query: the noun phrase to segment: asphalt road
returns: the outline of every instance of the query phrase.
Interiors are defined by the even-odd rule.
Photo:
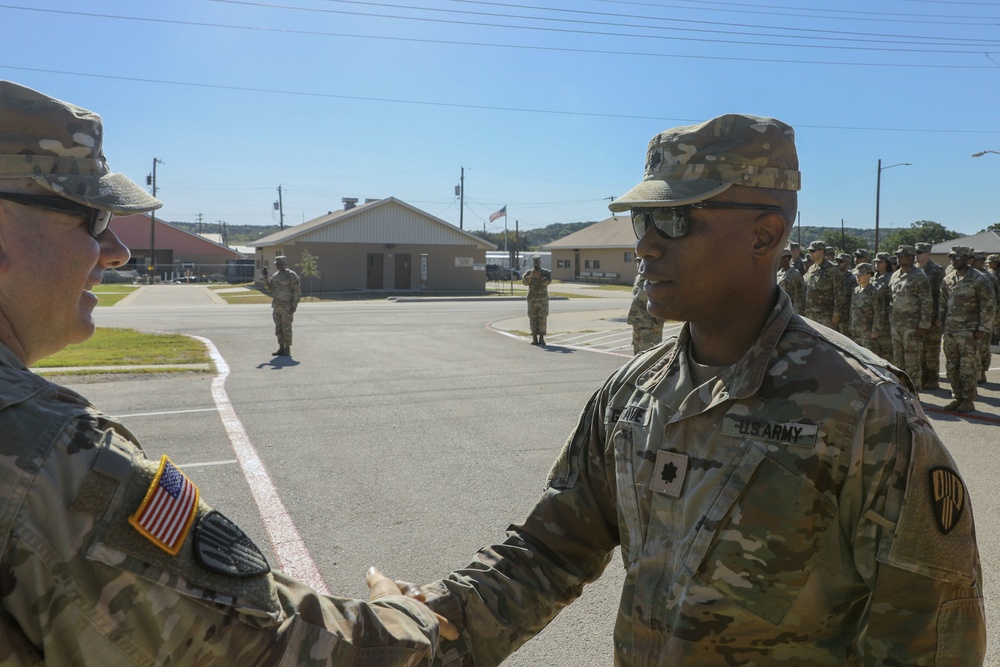
[[[151,375],[112,380],[66,382],[108,413],[122,416],[152,458],[168,452],[202,490],[205,499],[236,521],[278,565],[278,554],[301,548],[331,591],[346,596],[366,597],[363,574],[370,563],[397,577],[425,583],[466,564],[479,547],[502,539],[507,525],[523,518],[539,494],[546,474],[592,391],[625,360],[607,336],[624,325],[613,314],[627,311],[628,293],[604,294],[604,298],[553,301],[548,349],[535,348],[516,336],[524,315],[524,301],[481,300],[413,302],[363,301],[303,304],[296,315],[291,360],[270,356],[276,346],[268,305],[222,306],[188,286],[176,286],[168,302],[133,299],[126,305],[98,310],[98,325],[185,333],[210,339],[230,368],[224,392],[298,533],[274,545],[267,531],[274,504],[259,510],[254,500],[255,482],[247,482],[217,408],[211,375]],[[992,372],[980,419],[930,412],[936,426],[964,473],[975,508],[986,583],[989,622],[996,618],[1000,559],[999,456],[1000,370]],[[611,635],[622,577],[621,562],[616,557],[603,577],[505,665],[595,666],[612,664]],[[995,640],[988,664],[1000,664]],[[946,401],[929,395],[929,407]]]

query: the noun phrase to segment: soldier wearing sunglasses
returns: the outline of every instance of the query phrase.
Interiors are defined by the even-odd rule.
[[[102,150],[103,126],[98,115],[10,82],[0,81],[0,581],[0,662],[4,665],[248,665],[428,665],[435,655],[438,636],[454,630],[376,570],[370,570],[371,602],[325,596],[271,568],[262,553],[235,524],[204,502],[193,483],[164,456],[159,463],[148,461],[128,429],[74,392],[51,383],[27,370],[36,361],[93,335],[94,284],[100,284],[103,270],[124,265],[130,254],[108,225],[113,215],[156,210],[161,204],[122,174],[111,173]]]
[[[495,665],[541,629],[608,566],[613,550],[619,550],[626,571],[613,642],[616,665],[983,664],[985,627],[980,563],[968,495],[955,464],[928,422],[905,374],[850,340],[793,312],[789,297],[776,285],[776,266],[795,219],[800,177],[792,127],[772,118],[730,114],[699,124],[666,130],[649,141],[644,181],[610,204],[611,211],[629,211],[650,314],[684,323],[679,335],[639,355],[613,374],[590,400],[550,472],[542,495],[522,523],[508,527],[506,541],[480,550],[471,565],[425,587],[430,605],[458,625],[461,639],[443,646],[445,664]]]

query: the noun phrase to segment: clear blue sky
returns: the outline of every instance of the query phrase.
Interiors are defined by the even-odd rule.
[[[522,229],[608,217],[606,198],[622,194],[642,177],[646,143],[657,131],[735,111],[775,117],[796,127],[803,180],[799,206],[803,225],[874,227],[878,159],[888,168],[882,172],[880,225],[885,229],[932,219],[957,232],[974,233],[1000,220],[1000,153],[971,158],[973,152],[1000,149],[1000,3],[941,0],[706,1],[538,0],[279,0],[269,3],[213,0],[132,1],[13,0],[0,6],[4,38],[0,76],[94,110],[106,121],[106,149],[112,168],[143,184],[157,157],[157,194],[166,204],[158,216],[171,221],[243,224],[276,224],[277,187],[281,185],[286,224],[297,224],[341,207],[341,197],[397,197],[457,226],[460,204],[454,190],[465,167],[465,229],[503,230],[504,219],[488,224],[488,215],[503,206]]]

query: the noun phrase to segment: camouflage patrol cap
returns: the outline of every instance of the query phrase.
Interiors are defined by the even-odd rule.
[[[991,254],[987,257],[987,261],[991,263],[996,262],[1000,262],[1000,254]]]
[[[873,274],[874,270],[872,264],[865,262],[858,264],[854,269],[854,274]]]
[[[857,258],[864,257],[870,257],[870,251],[864,248],[859,248],[854,251],[853,256]]]
[[[880,252],[876,254],[876,261],[889,262],[890,258],[889,253],[885,252]]]
[[[919,254],[931,252],[932,248],[932,244],[927,242],[919,242],[915,244],[916,252]]]
[[[954,246],[948,254],[949,257],[957,257],[955,256],[971,258],[974,254],[971,248],[966,246]]]
[[[281,255],[280,256],[276,256],[274,259],[275,264],[287,264],[287,260],[285,256]]]
[[[800,189],[800,176],[794,140],[794,131],[789,125],[772,118],[738,114],[727,114],[699,124],[672,128],[657,134],[648,143],[644,180],[610,204],[609,210],[620,213],[634,207],[679,206],[704,200],[719,194],[735,184],[753,187],[780,189],[796,191]]]
[[[789,244],[789,248],[793,250],[796,249],[801,249],[801,244],[797,242],[790,242]]]
[[[915,256],[916,250],[914,246],[910,245],[901,245],[897,248],[896,255],[899,256]]]
[[[839,253],[836,257],[838,263],[843,262],[847,262],[851,260],[851,255],[844,253]]]
[[[814,240],[809,244],[808,249],[809,252],[814,252],[820,250],[826,250],[825,242],[818,240]]]
[[[29,88],[7,81],[0,81],[0,179],[29,179],[55,194],[80,204],[120,214],[145,212],[159,208],[163,204],[122,174],[110,172],[103,150],[103,130],[101,117],[93,112],[53,98]]]
[[[780,254],[780,257],[791,257],[793,253],[791,247],[786,246],[782,250]]]
[[[830,257],[835,257],[837,253],[836,252],[836,248],[835,248],[831,246],[827,246],[824,251],[825,256]]]
[[[973,251],[974,258],[977,260],[981,259],[985,260],[986,256],[986,255],[985,251]]]

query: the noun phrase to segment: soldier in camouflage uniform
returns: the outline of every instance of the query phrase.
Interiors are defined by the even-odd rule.
[[[542,628],[604,570],[619,548],[626,571],[613,642],[617,666],[790,665],[980,665],[985,656],[985,627],[980,566],[969,499],[953,460],[932,428],[904,374],[847,339],[793,313],[788,296],[776,286],[774,266],[795,219],[799,181],[792,128],[774,119],[729,115],[702,124],[665,131],[650,141],[644,181],[609,206],[613,212],[630,210],[651,313],[685,323],[679,335],[632,359],[594,394],[552,468],[540,500],[521,524],[509,526],[505,542],[480,550],[472,564],[425,588],[430,606],[459,624],[460,640],[442,645],[441,664],[489,666],[497,664]],[[703,268],[717,262],[727,268],[707,277]]]
[[[893,359],[892,346],[891,327],[889,319],[891,306],[891,294],[889,283],[892,273],[889,261],[889,253],[881,252],[876,255],[875,267],[876,274],[872,281],[872,285],[876,288],[882,298],[882,305],[881,314],[875,327],[879,333],[876,353],[885,359]]]
[[[899,270],[894,272],[890,280],[891,305],[890,318],[894,364],[909,375],[916,389],[922,389],[923,339],[930,327],[933,316],[930,289],[930,281],[921,269],[915,265],[915,246],[903,245],[897,249],[896,255],[899,261]]]
[[[834,264],[825,258],[826,244],[822,241],[817,240],[810,243],[808,250],[813,262],[804,276],[805,288],[805,316],[834,330],[838,329],[845,298],[842,276]]]
[[[864,248],[859,248],[854,251],[852,256],[853,262],[853,267],[856,268],[859,264],[864,263],[870,263],[870,251]]]
[[[852,299],[852,309],[850,321],[850,337],[858,344],[877,353],[880,331],[878,326],[882,318],[884,307],[882,296],[871,283],[874,270],[871,264],[863,262],[857,265],[854,272],[857,277],[857,282]]]
[[[844,297],[842,307],[840,312],[841,316],[838,325],[838,330],[845,335],[850,335],[851,306],[854,290],[857,285],[857,281],[855,276],[852,271],[851,255],[846,253],[842,253],[836,256],[836,263],[838,270],[842,273],[842,278]]]
[[[990,254],[987,259],[987,270],[1000,284],[1000,254]],[[991,344],[996,345],[1000,344],[1000,316],[994,318],[994,329]],[[998,303],[998,312],[1000,312],[1000,303]]]
[[[541,267],[541,257],[536,255],[533,259],[533,268],[525,272],[522,278],[522,283],[528,287],[526,298],[530,330],[532,335],[532,345],[544,346],[546,344],[544,339],[547,329],[547,319],[549,308],[548,286],[551,282],[551,273]]]
[[[777,283],[788,295],[796,313],[803,313],[805,306],[805,284],[801,274],[795,267],[791,266],[792,254],[791,248],[786,246],[782,251],[776,276]]]
[[[190,481],[166,458],[150,462],[127,427],[93,407],[84,397],[33,374],[27,367],[71,343],[79,343],[93,335],[95,298],[89,291],[105,269],[124,265],[130,253],[107,226],[113,214],[133,214],[156,209],[162,204],[120,173],[110,173],[102,149],[103,131],[100,116],[9,82],[0,82],[0,239],[4,239],[0,281],[0,567],[0,664],[94,667],[180,665],[204,667],[246,665],[410,665],[433,660],[439,633],[438,620],[426,606],[401,594],[392,581],[372,571],[373,602],[325,596],[269,567],[262,553],[238,527],[208,504]],[[153,504],[162,502],[172,518],[161,525],[151,521]]]
[[[946,362],[946,374],[951,385],[953,399],[944,409],[965,412],[974,411],[981,361],[980,344],[983,339],[988,339],[997,312],[994,298],[988,279],[970,265],[972,251],[969,247],[955,246],[949,254],[953,271],[947,274],[942,282],[939,315],[943,329],[943,339]]]
[[[788,246],[792,253],[791,258],[790,265],[798,271],[800,275],[804,276],[806,269],[805,259],[802,255],[801,248],[801,244],[797,242],[790,242]]]
[[[631,305],[627,318],[627,323],[632,326],[633,334],[632,338],[633,354],[647,350],[661,342],[664,322],[648,312],[647,307],[648,299],[643,288],[644,282],[642,275],[638,274],[633,284]]]
[[[986,253],[981,251],[976,251],[973,263],[973,268],[982,273],[987,280],[991,284],[994,296],[994,303],[995,309],[1000,308],[1000,281],[986,268]],[[985,337],[979,342],[981,359],[979,383],[982,384],[988,381],[986,373],[990,368],[992,364],[992,352],[990,348],[992,336],[992,331],[990,335]]]
[[[925,390],[939,389],[940,362],[942,333],[939,317],[939,301],[942,281],[945,274],[945,269],[931,259],[930,253],[933,245],[928,242],[915,243],[916,254],[916,263],[927,276],[930,282],[932,301],[932,319],[931,326],[923,339],[922,376],[922,385]]]
[[[295,272],[287,268],[287,262],[285,256],[277,256],[274,261],[277,271],[269,277],[266,268],[262,268],[264,289],[272,293],[272,312],[279,349],[272,354],[280,356],[291,356],[290,347],[292,343],[292,326],[294,315],[301,297],[300,280]]]

